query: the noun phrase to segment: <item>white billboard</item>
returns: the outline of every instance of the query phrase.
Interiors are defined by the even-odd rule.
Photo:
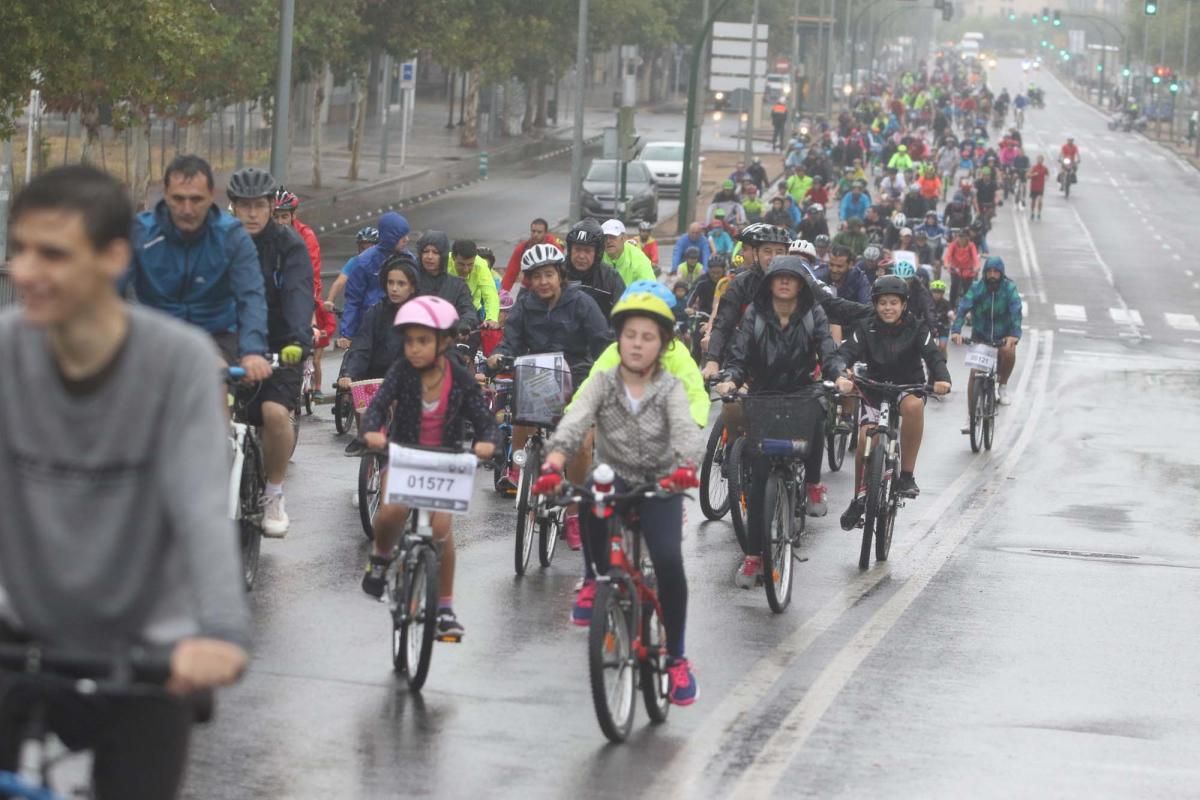
[[[714,75],[723,75],[746,76],[750,74],[750,59],[712,58],[710,66],[710,73]],[[764,77],[768,72],[766,58],[758,58],[755,62],[756,67],[755,74],[760,77]]]
[[[743,39],[749,41],[752,37],[752,24],[746,23],[713,22],[713,39]],[[769,26],[760,23],[757,27],[757,41],[764,42],[768,39]]]

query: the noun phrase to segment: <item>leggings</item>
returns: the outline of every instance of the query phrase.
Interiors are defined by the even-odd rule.
[[[767,515],[774,512],[765,508],[765,490],[770,469],[770,459],[760,455],[754,455],[751,460],[752,476],[748,499],[749,510],[747,523],[748,555],[761,555],[761,538],[767,526]],[[818,418],[815,424],[815,429],[809,438],[810,444],[808,455],[804,458],[805,472],[805,488],[820,483],[824,453],[824,418]]]
[[[635,527],[640,530],[644,545],[652,561],[657,583],[657,594],[662,607],[663,621],[666,633],[668,655],[677,659],[685,657],[684,638],[687,609],[688,590],[681,552],[683,499],[680,494],[666,499],[642,500],[637,507],[638,521]],[[585,575],[589,580],[595,577],[592,567],[593,560],[600,574],[606,574],[609,565],[608,520],[596,518],[586,503],[580,503],[580,519],[583,535],[585,563]],[[626,491],[629,486],[618,478],[615,489],[618,493]]]

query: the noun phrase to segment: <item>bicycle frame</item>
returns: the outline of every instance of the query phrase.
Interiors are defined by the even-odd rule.
[[[241,518],[241,505],[240,501],[241,479],[245,456],[244,451],[244,445],[246,438],[249,434],[249,426],[243,423],[231,421],[229,439],[233,457],[228,488],[227,503],[230,519],[237,520]]]

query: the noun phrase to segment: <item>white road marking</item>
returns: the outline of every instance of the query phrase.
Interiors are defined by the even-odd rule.
[[[1030,275],[1034,292],[1041,303],[1045,304],[1048,300],[1042,279],[1040,266],[1026,217],[1013,208],[1014,226],[1017,233],[1018,255],[1025,267],[1026,273]]]
[[[1082,231],[1085,239],[1094,254],[1097,263],[1100,267],[1108,284],[1113,288],[1122,309],[1128,310],[1128,304],[1116,288],[1115,279],[1113,273],[1100,252],[1090,232],[1084,222],[1076,206],[1070,205],[1070,209]],[[1140,332],[1134,328],[1132,332],[1137,335]],[[1200,288],[1200,284],[1196,284],[1196,288]]]
[[[1177,330],[1188,331],[1200,331],[1200,324],[1195,315],[1191,314],[1173,313],[1164,313],[1167,324],[1171,327]]]
[[[1022,318],[1027,317],[1029,313],[1029,309],[1028,302],[1022,300]]]
[[[1080,305],[1056,304],[1054,306],[1056,316],[1060,321],[1083,322],[1087,322],[1087,316],[1085,307]]]
[[[1196,344],[1200,344],[1200,339],[1196,339],[1186,338],[1183,341],[1186,343]]]
[[[1068,328],[1061,328],[1061,327],[1056,330],[1060,333],[1063,334],[1086,335],[1086,331],[1078,329]]]
[[[1161,241],[1164,237],[1160,234],[1155,234],[1153,238],[1157,241]]]
[[[1163,250],[1171,250],[1172,248],[1170,244],[1164,242],[1161,246]]]
[[[1143,326],[1143,321],[1139,312],[1125,307],[1109,308],[1109,315],[1114,323],[1135,326]],[[1132,334],[1137,335],[1136,330]]]
[[[1192,277],[1194,274],[1193,270],[1189,269],[1185,269],[1184,274],[1188,277]]]

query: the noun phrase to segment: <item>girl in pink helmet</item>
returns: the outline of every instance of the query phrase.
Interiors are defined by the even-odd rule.
[[[385,449],[389,440],[398,444],[434,447],[456,447],[463,439],[463,420],[469,420],[475,432],[474,452],[481,460],[493,457],[498,430],[474,376],[455,358],[447,356],[459,318],[453,304],[435,296],[418,296],[401,305],[393,322],[403,335],[403,357],[391,366],[363,418],[365,444],[372,449]],[[385,587],[386,573],[409,514],[409,508],[393,504],[381,504],[374,520],[374,545],[361,583],[365,593],[381,598]],[[464,632],[453,611],[453,591],[455,552],[450,513],[434,512],[431,520],[435,542],[439,550],[441,593],[436,634],[439,641],[460,642]],[[386,497],[386,475],[381,493]],[[379,432],[386,424],[388,433]]]

